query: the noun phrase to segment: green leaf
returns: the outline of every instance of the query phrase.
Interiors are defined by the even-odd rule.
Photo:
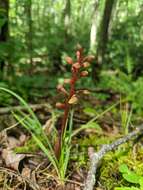
[[[122,164],[121,166],[120,164],[119,171],[122,173],[129,173],[130,171],[127,165],[126,164]]]
[[[86,129],[91,128],[97,129],[101,130],[101,128],[99,124],[95,122],[90,122],[84,125],[81,126]]]
[[[0,28],[5,24],[6,20],[4,19],[0,19]]]
[[[133,187],[118,187],[114,188],[114,190],[141,190],[139,188]]]
[[[143,189],[143,177],[140,177],[139,182],[141,189]]]
[[[140,176],[135,173],[130,171],[131,172],[123,174],[123,178],[129,182],[131,183],[135,183],[138,184],[139,182]]]
[[[84,113],[90,116],[94,116],[98,113],[95,111],[96,110],[90,107],[86,107],[83,111],[84,111]]]

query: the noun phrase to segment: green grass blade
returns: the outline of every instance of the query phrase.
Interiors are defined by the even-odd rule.
[[[50,151],[46,148],[42,142],[32,133],[32,136],[35,141],[40,148],[45,154],[48,158],[54,167],[58,175],[60,175],[59,172],[58,165],[57,167],[57,162],[54,158],[53,155],[51,155]]]
[[[41,138],[39,138],[30,130],[29,125],[30,125],[29,122],[25,121],[27,120],[22,120],[22,117],[16,114],[14,114],[15,117],[19,122],[20,123],[30,132],[32,136],[36,143],[39,147],[45,154],[48,158],[54,167],[58,175],[59,175],[59,172],[57,164],[57,160],[55,160],[55,156],[51,154],[51,153],[45,146],[40,139]]]
[[[38,137],[39,135],[39,139],[41,138],[45,140],[47,144],[50,151],[54,158],[56,163],[58,163],[58,162],[55,156],[54,151],[50,142],[47,136],[45,135],[43,129],[42,131],[42,126],[39,128],[41,128],[40,132],[42,133],[35,134],[35,130],[32,130],[31,125],[35,125],[36,124],[32,122],[35,120],[32,119],[24,113],[22,115],[24,116],[25,120],[22,121],[22,117],[20,115],[14,114],[15,118],[27,129],[30,133],[36,135]]]
[[[38,124],[41,125],[35,114],[28,104],[27,104],[25,100],[18,95],[12,91],[8,89],[1,87],[0,86],[0,90],[4,91],[10,94],[19,100],[20,103],[26,108],[29,113],[35,120],[35,122],[36,120]]]
[[[66,131],[64,136],[63,143],[63,144],[61,152],[60,161],[59,163],[60,167],[60,171],[62,179],[64,180],[65,178],[66,173],[70,157],[71,143],[72,132],[73,124],[73,116],[74,112],[75,111],[71,110],[70,115],[69,128],[69,130],[66,134]]]
[[[85,127],[89,125],[88,124],[89,124],[95,121],[101,117],[109,111],[113,109],[115,107],[120,104],[120,101],[116,103],[111,106],[103,111],[103,112],[94,117],[89,121],[87,123],[87,125],[85,125],[78,128],[77,130],[73,131],[72,136],[72,137],[76,135],[82,131],[83,130],[90,127]],[[124,99],[123,101],[125,101]]]

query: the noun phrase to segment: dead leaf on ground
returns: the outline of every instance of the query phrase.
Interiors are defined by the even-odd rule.
[[[7,149],[3,149],[2,152],[2,158],[5,162],[6,166],[15,170],[18,171],[19,164],[21,160],[22,160],[26,157],[25,156],[24,154],[17,154],[15,153],[11,150]]]
[[[11,149],[12,149],[18,146],[20,146],[20,141],[14,137],[13,136],[9,136],[8,138],[7,136],[8,148]]]
[[[31,169],[28,168],[28,167],[24,167],[26,168],[23,168],[21,175],[24,177],[29,178],[30,180],[31,174]]]
[[[24,134],[21,134],[19,138],[20,144],[20,146],[24,144],[26,142],[27,138],[28,137]]]

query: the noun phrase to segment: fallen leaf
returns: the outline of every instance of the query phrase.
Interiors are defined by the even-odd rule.
[[[19,138],[20,144],[20,146],[24,144],[27,138],[28,137],[24,134],[21,134]]]
[[[26,168],[23,168],[21,175],[24,177],[29,178],[30,180],[31,173],[31,169],[28,168],[28,167],[24,167]]]
[[[8,138],[7,136],[8,148],[11,149],[12,149],[18,146],[20,146],[20,141],[14,137],[13,136],[9,136]]]
[[[6,166],[13,169],[18,171],[18,169],[20,161],[24,159],[25,157],[25,155],[23,154],[17,154],[15,153],[11,150],[7,149],[3,149],[2,152],[2,157],[5,162]]]

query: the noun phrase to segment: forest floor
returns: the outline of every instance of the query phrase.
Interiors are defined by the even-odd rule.
[[[67,173],[68,178],[66,179],[64,188],[60,183],[55,171],[44,154],[38,148],[28,132],[24,128],[20,126],[9,112],[1,114],[0,118],[3,130],[1,130],[0,137],[0,189],[3,190],[59,190],[82,190],[85,182],[89,166],[88,151],[88,147],[94,147],[95,150],[99,150],[102,144],[108,144],[125,135],[130,131],[134,129],[136,125],[142,123],[142,118],[134,116],[134,125],[128,121],[129,119],[129,104],[125,102],[121,104],[118,94],[110,94],[109,100],[99,100],[92,94],[82,99],[81,105],[76,105],[73,121],[74,123],[74,131],[78,131],[79,126],[86,124],[94,118],[96,119],[85,129],[79,132],[72,140],[72,147],[70,160]],[[94,189],[102,190],[107,189],[113,189],[116,187],[124,185],[129,185],[129,183],[124,180],[118,169],[121,164],[125,163],[138,174],[143,175],[143,163],[142,165],[143,151],[142,145],[138,138],[138,140],[122,145],[116,151],[108,153],[104,158],[97,173],[97,181]],[[52,112],[56,110],[54,109],[55,99],[57,102],[57,97],[52,97],[48,103],[44,99],[38,104],[42,105],[34,108],[34,110],[39,119],[42,124],[46,134],[48,134],[48,131],[52,122]],[[56,126],[60,125],[61,121],[61,113],[56,115]],[[129,122],[129,126],[127,126],[127,122]]]

